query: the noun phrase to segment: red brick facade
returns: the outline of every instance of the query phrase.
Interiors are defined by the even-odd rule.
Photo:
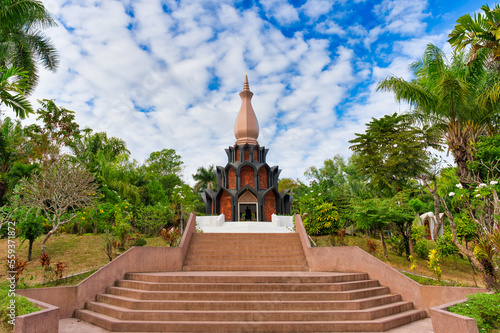
[[[250,159],[250,152],[248,147],[245,147],[244,154],[244,159],[245,161],[249,161]]]
[[[258,162],[258,150],[256,149],[254,149],[254,161],[257,162]]]
[[[228,174],[228,189],[235,189],[236,187],[236,175],[235,171],[233,167],[229,167]]]
[[[236,157],[236,161],[240,161],[240,151],[239,147],[236,147],[235,152]]]
[[[267,171],[265,167],[262,167],[259,171],[259,183],[260,189],[266,189],[268,188],[267,179]]]
[[[276,214],[276,201],[275,196],[273,191],[269,191],[264,198],[264,220],[267,221],[271,221],[272,217],[272,214]]]
[[[224,191],[221,196],[220,199],[220,204],[221,210],[220,208],[220,213],[225,215],[225,220],[228,221],[232,221],[232,199],[230,195],[226,192]]]
[[[254,169],[248,165],[246,165],[240,169],[240,183],[241,181],[240,187],[245,187],[243,186],[249,185],[253,188],[255,188],[254,175]],[[245,150],[246,154],[247,150]]]

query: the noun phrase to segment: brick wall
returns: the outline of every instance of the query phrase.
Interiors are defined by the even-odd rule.
[[[228,188],[231,189],[235,189],[236,187],[236,175],[235,171],[233,167],[229,167],[228,174]]]
[[[250,159],[250,154],[249,147],[245,147],[244,154],[244,159],[245,161],[249,161]]]
[[[255,188],[254,176],[254,172],[253,168],[247,165],[243,167],[242,167],[240,171],[240,187],[244,187],[245,185],[249,185],[253,188]]]
[[[232,221],[232,199],[230,195],[226,192],[224,190],[220,198],[220,205],[221,209],[220,213],[225,215],[225,220],[228,221]]]
[[[268,188],[267,179],[267,171],[265,167],[262,167],[259,171],[259,183],[260,189],[266,189]]]
[[[267,221],[271,221],[272,216],[270,215],[275,214],[276,214],[276,202],[275,195],[273,191],[269,191],[264,198],[264,220]]]
[[[258,150],[256,146],[254,149],[254,161],[258,162]]]
[[[240,151],[239,147],[236,147],[235,152],[236,157],[236,161],[240,161]]]

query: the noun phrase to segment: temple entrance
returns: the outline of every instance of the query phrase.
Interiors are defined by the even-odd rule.
[[[247,190],[239,197],[238,204],[238,222],[249,222],[258,220],[258,211],[257,198],[253,194],[253,193]]]
[[[238,208],[239,212],[238,214],[239,218],[238,222],[256,222],[257,220],[257,204],[255,203],[248,203],[240,202]]]

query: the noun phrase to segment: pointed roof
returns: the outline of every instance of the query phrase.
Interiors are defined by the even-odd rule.
[[[243,88],[243,91],[239,94],[242,101],[241,107],[235,122],[234,131],[235,136],[237,140],[235,144],[238,145],[243,145],[247,143],[254,145],[258,144],[257,139],[259,135],[259,127],[256,115],[251,104],[251,99],[253,95],[249,88],[248,79],[245,75],[245,80]]]

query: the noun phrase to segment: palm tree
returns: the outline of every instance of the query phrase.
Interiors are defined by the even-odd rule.
[[[29,94],[34,88],[38,80],[37,67],[38,62],[51,71],[55,71],[58,65],[59,60],[57,52],[54,46],[48,37],[43,34],[40,29],[48,27],[56,26],[55,21],[46,10],[41,1],[35,0],[2,0],[0,3],[0,67],[9,68],[17,67],[27,72],[29,79],[24,91]]]
[[[214,172],[215,168],[214,165],[210,165],[208,168],[202,167],[197,168],[197,173],[192,175],[193,179],[197,182],[194,187],[194,192],[203,192],[207,189],[213,190],[216,188],[217,184],[216,176]]]
[[[466,60],[467,56],[462,52],[455,53],[449,63],[443,51],[429,43],[423,57],[410,65],[411,72],[416,78],[410,81],[391,76],[379,82],[377,90],[392,91],[398,101],[404,101],[410,104],[410,117],[416,122],[433,125],[440,128],[458,167],[458,173],[461,182],[465,185],[470,182],[469,172],[467,168],[467,161],[472,159],[472,145],[479,136],[495,130],[498,122],[499,107],[497,103],[492,103],[487,97],[492,88],[498,80],[498,72],[487,69],[485,65],[487,58],[486,52],[477,52],[476,60],[467,67]]]
[[[33,113],[33,109],[30,102],[23,94],[24,89],[26,89],[28,81],[28,73],[17,68],[11,68],[7,69],[3,67],[0,67],[0,106],[4,104],[13,110],[19,118],[24,119],[29,113]]]
[[[449,35],[448,41],[456,51],[460,51],[470,45],[471,49],[470,55],[467,65],[476,59],[477,53],[480,49],[485,48],[491,50],[493,58],[496,62],[500,61],[500,46],[499,42],[500,36],[500,5],[496,4],[494,9],[490,9],[488,5],[484,5],[480,8],[484,11],[484,16],[480,13],[474,14],[474,18],[469,14],[463,15],[458,19],[454,29]]]
[[[86,131],[84,136],[78,138],[72,148],[74,154],[77,160],[85,165],[88,170],[94,173],[97,178],[103,163],[110,163],[115,162],[120,155],[125,154],[130,154],[130,152],[127,148],[124,140],[114,137],[108,137],[106,132],[91,133],[90,130],[83,130]]]

